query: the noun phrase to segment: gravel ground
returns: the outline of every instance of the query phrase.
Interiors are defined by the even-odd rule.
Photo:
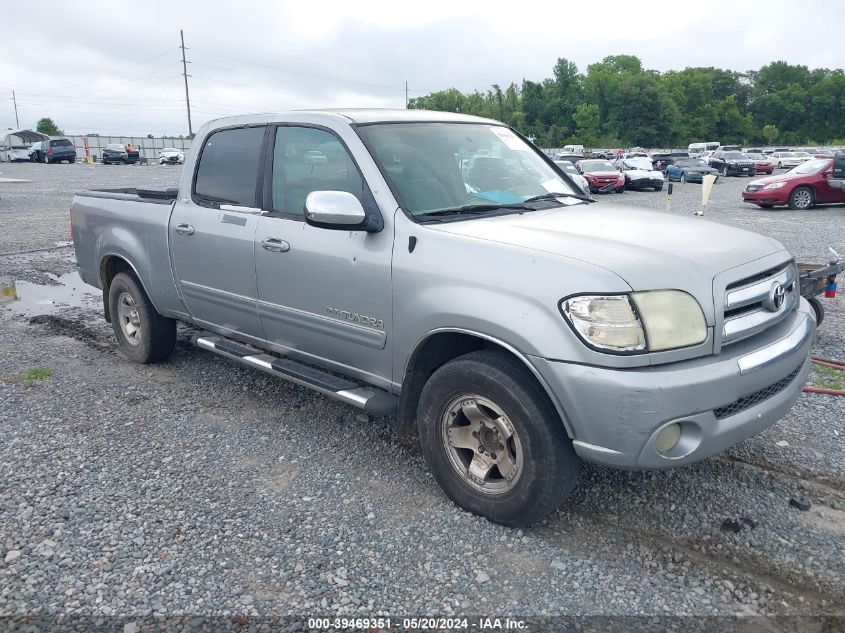
[[[845,603],[845,399],[805,394],[781,423],[716,458],[671,472],[629,473],[586,465],[581,485],[566,506],[533,529],[508,530],[459,510],[443,495],[428,472],[414,441],[393,435],[390,418],[370,420],[352,408],[192,348],[190,328],[180,327],[177,351],[165,365],[140,367],[124,357],[99,312],[97,295],[68,295],[74,285],[72,251],[63,248],[0,258],[0,278],[17,280],[22,301],[0,311],[0,615],[152,616],[339,615],[408,614],[615,615],[844,614]],[[2,164],[0,177],[31,179],[31,183],[0,183],[0,253],[55,247],[67,237],[69,203],[75,188],[175,184],[178,168]],[[762,211],[737,201],[746,179],[730,178],[716,187],[706,217],[774,235],[802,260],[825,261],[828,244],[845,253],[843,205],[805,212]],[[826,357],[845,358],[845,300],[831,300],[815,353]],[[665,192],[603,196],[608,203],[667,209]],[[700,203],[699,185],[675,185],[671,213],[691,213]],[[790,497],[811,501],[809,512],[789,507]],[[737,532],[722,529],[724,520],[734,520]]]

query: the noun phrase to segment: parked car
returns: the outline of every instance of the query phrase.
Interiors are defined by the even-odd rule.
[[[753,176],[756,172],[756,167],[754,162],[741,151],[726,151],[718,150],[710,157],[709,166],[715,168],[722,176],[740,175]]]
[[[160,164],[184,164],[184,154],[182,151],[175,148],[170,147],[168,148],[163,148],[159,153],[159,160]]]
[[[718,181],[718,173],[716,169],[710,166],[703,160],[699,158],[688,158],[679,160],[668,167],[666,173],[667,179],[671,181],[702,183],[704,175],[709,174],[715,174]]]
[[[41,162],[47,164],[64,162],[75,163],[76,159],[76,154],[74,144],[68,139],[49,139],[41,142],[38,152]]]
[[[588,182],[586,178],[584,178],[573,163],[569,161],[553,161],[556,165],[576,182],[584,193],[589,194],[591,190]]]
[[[161,362],[175,350],[177,320],[199,328],[193,344],[229,360],[312,389],[374,415],[390,415],[398,433],[415,433],[433,476],[456,505],[511,527],[536,522],[557,508],[576,486],[582,459],[624,469],[653,470],[698,462],[764,430],[784,416],[800,395],[810,369],[815,326],[813,309],[799,295],[797,266],[788,250],[773,238],[720,223],[595,201],[581,193],[533,146],[499,122],[461,114],[415,110],[344,110],[217,118],[198,131],[178,189],[159,191],[125,189],[77,193],[70,209],[73,242],[81,280],[103,290],[105,314],[126,357],[141,363]],[[489,177],[483,190],[473,188],[454,156],[482,156],[499,164],[476,163]],[[297,151],[335,145],[327,165],[305,165]],[[320,451],[315,438],[311,457],[331,464],[339,455]]]
[[[806,152],[790,151],[776,151],[772,153],[771,158],[777,169],[790,169],[814,158]]]
[[[813,159],[802,164],[783,174],[752,181],[746,187],[742,193],[743,200],[767,209],[786,205],[795,210],[806,210],[817,204],[834,203],[845,203],[845,190],[831,186],[830,180],[833,175],[833,159]]]
[[[578,171],[586,181],[588,186],[588,190],[593,193],[608,193],[614,191],[621,194],[625,189],[625,176],[609,160],[593,159],[579,161],[576,165]]]
[[[674,162],[669,152],[652,152],[649,157],[652,163],[653,169],[665,172],[666,167]]]
[[[579,161],[584,159],[584,155],[579,154],[561,153],[554,157],[554,162],[567,161],[567,162],[576,163]]]
[[[125,147],[120,144],[109,144],[103,149],[102,156],[102,163],[105,165],[117,163],[128,164],[128,154]]]
[[[634,156],[618,159],[614,164],[624,175],[626,189],[641,190],[651,188],[657,191],[661,191],[663,187],[664,177],[661,171],[653,169],[651,161],[647,156]]]
[[[745,155],[754,163],[755,169],[755,173],[760,174],[772,174],[774,170],[774,163],[772,159],[761,152],[755,153],[749,152]]]

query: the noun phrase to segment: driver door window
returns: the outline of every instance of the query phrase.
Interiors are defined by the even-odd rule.
[[[277,128],[275,136],[271,185],[272,210],[300,218],[304,217],[304,203],[309,193],[322,190],[343,191],[353,194],[364,204],[363,181],[359,171],[345,147],[333,133],[317,128],[282,126]]]

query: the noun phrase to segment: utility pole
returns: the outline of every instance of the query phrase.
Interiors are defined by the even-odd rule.
[[[409,108],[408,107],[408,91],[409,93],[408,87],[408,83],[406,79],[405,84],[405,109]]]
[[[16,129],[20,129],[18,117],[18,112],[16,102],[16,98],[15,93],[16,92],[12,91],[12,98],[14,106],[16,121]]]
[[[186,66],[184,36],[183,32],[180,28],[181,45],[183,68],[183,74],[185,86],[186,101],[189,133],[189,137],[193,139],[190,104],[188,84],[188,76]]]

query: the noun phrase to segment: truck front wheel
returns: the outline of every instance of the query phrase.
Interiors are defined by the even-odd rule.
[[[419,434],[423,453],[434,476],[449,497],[462,508],[507,526],[524,526],[538,521],[558,508],[576,485],[581,464],[557,412],[532,375],[513,357],[498,351],[483,350],[467,354],[447,363],[434,372],[423,388],[418,408]]]
[[[123,272],[114,277],[109,287],[109,308],[112,325],[119,343],[125,354],[133,361],[144,364],[157,362],[166,359],[174,351],[176,336],[176,320],[163,317],[157,312],[134,274]]]

